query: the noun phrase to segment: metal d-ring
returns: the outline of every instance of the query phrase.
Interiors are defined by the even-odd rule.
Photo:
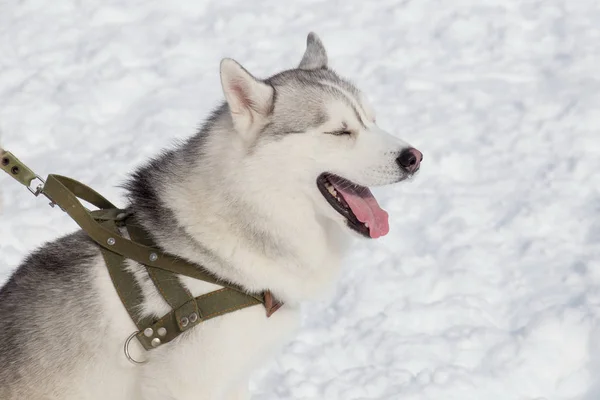
[[[131,356],[129,352],[129,345],[131,341],[139,332],[139,331],[131,334],[127,339],[124,344],[124,351],[125,355],[128,360],[129,361],[135,365],[141,365],[147,363],[147,360],[143,361],[138,361],[131,357]]]

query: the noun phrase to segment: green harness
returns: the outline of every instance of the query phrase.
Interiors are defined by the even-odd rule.
[[[0,149],[0,167],[37,197],[41,194],[49,198],[53,207],[57,205],[64,211],[99,245],[115,288],[126,310],[137,327],[137,331],[126,341],[125,352],[130,362],[139,363],[128,355],[128,342],[135,336],[147,351],[171,341],[203,321],[242,309],[261,304],[266,308],[267,318],[283,305],[276,301],[269,291],[258,294],[249,293],[239,286],[221,280],[198,265],[186,261],[162,251],[155,246],[147,232],[132,219],[125,210],[119,209],[91,188],[70,178],[57,175],[49,175],[45,181],[38,176],[12,154]],[[142,264],[159,292],[172,310],[160,318],[142,314],[143,293],[135,277],[126,264],[127,259]],[[195,298],[181,283],[177,275],[183,275],[218,285],[223,288]],[[83,206],[79,198],[93,205],[99,209],[91,212]],[[32,187],[32,183],[37,180],[41,182],[36,188]],[[132,240],[125,238],[126,233]]]

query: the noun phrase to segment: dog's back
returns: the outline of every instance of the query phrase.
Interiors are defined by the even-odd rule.
[[[44,245],[25,260],[0,291],[0,396],[1,400],[59,398],[62,392],[44,392],[45,388],[55,385],[61,375],[75,373],[78,362],[88,359],[93,355],[95,332],[102,328],[89,323],[98,320],[98,305],[90,274],[94,274],[94,262],[100,255],[97,247],[84,233],[78,232]]]

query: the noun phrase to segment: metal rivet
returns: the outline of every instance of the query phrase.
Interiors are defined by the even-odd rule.
[[[152,338],[151,344],[153,347],[157,347],[158,346],[161,344],[161,340],[158,338],[154,338],[153,340]]]
[[[193,314],[190,314],[189,318],[190,322],[195,323],[198,319],[198,315],[195,313],[191,313]]]
[[[18,174],[20,170],[18,166],[14,166],[11,170],[12,174],[16,175]]]
[[[107,244],[111,246],[114,245],[115,245],[116,241],[115,238],[111,238],[113,237],[107,239]]]
[[[153,329],[149,327],[144,330],[144,335],[147,337],[151,337],[154,333]]]
[[[7,166],[8,165],[10,161],[9,158],[3,158],[2,160],[2,164],[3,166]]]
[[[155,253],[151,253],[149,257],[150,261],[154,262],[155,261],[158,259],[158,255]]]
[[[157,332],[159,336],[164,337],[167,333],[167,332],[166,328],[162,327],[158,329]]]
[[[186,327],[189,323],[189,322],[188,318],[184,317],[182,319],[181,317],[180,323],[182,327]]]

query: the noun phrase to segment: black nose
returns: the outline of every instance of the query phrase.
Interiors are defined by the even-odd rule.
[[[411,173],[415,172],[419,169],[420,163],[423,158],[423,154],[418,150],[413,148],[409,148],[402,151],[399,156],[396,160],[399,166],[404,169]]]

